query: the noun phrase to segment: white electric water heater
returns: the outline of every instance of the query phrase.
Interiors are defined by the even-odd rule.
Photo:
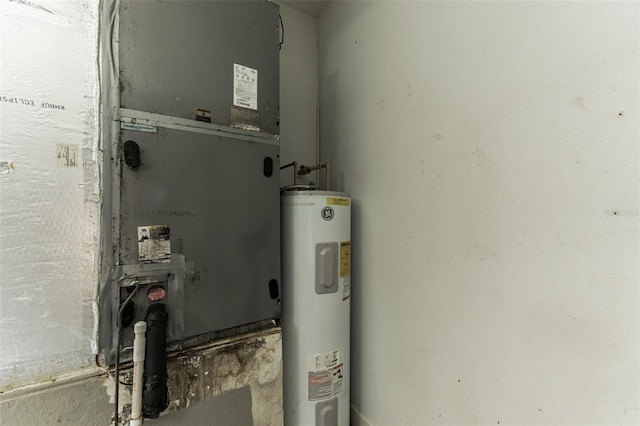
[[[351,285],[351,238],[350,229],[351,201],[349,195],[337,192],[292,190],[284,192],[281,197],[282,261],[282,314],[284,385],[284,426],[348,426],[350,419],[350,307]]]

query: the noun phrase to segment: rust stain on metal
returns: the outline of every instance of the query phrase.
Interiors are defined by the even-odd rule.
[[[231,106],[230,111],[230,126],[236,128],[253,131],[260,131],[259,122],[259,111],[235,106]]]

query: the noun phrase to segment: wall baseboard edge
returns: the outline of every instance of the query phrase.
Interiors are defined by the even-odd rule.
[[[351,411],[350,422],[351,426],[375,426],[370,420],[366,418],[360,410],[353,404],[351,404]]]

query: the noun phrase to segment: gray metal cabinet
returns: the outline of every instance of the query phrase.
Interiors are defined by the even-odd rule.
[[[116,119],[120,121],[119,137],[114,139],[111,167],[113,190],[117,195],[110,214],[114,230],[113,261],[107,285],[101,296],[101,346],[107,362],[113,362],[115,342],[115,321],[121,301],[130,294],[133,283],[154,283],[165,288],[169,315],[168,340],[171,348],[193,345],[223,335],[232,334],[279,317],[280,245],[279,195],[278,80],[278,7],[266,1],[169,1],[161,2],[122,0],[120,4],[118,44],[120,103]],[[167,226],[171,259],[143,261],[140,228],[155,225]],[[143,318],[151,285],[146,285],[132,301],[136,308],[129,316],[130,324]],[[242,66],[252,80],[247,82],[248,104],[238,104],[237,90],[243,89],[237,66]],[[133,166],[126,159],[124,146],[135,144],[139,163]],[[122,348],[131,345],[132,334],[129,325],[121,332]],[[196,121],[196,108],[211,111],[211,122]],[[111,312],[109,321],[103,312]]]
[[[122,0],[120,12],[120,39],[119,43],[121,102],[123,108],[152,112],[177,117],[193,119],[196,107],[211,110],[213,123],[227,126],[232,124],[231,109],[233,104],[234,64],[239,64],[258,71],[257,108],[260,132],[278,135],[279,85],[279,21],[278,6],[266,1],[148,1]]]
[[[157,133],[122,131],[122,141],[133,140],[140,146],[141,165],[136,169],[122,168],[120,236],[120,263],[125,265],[138,263],[137,227],[149,225],[169,225],[171,253],[181,253],[187,262],[193,262],[193,277],[185,283],[184,304],[184,333],[186,337],[198,335],[279,316],[279,303],[270,297],[269,282],[280,278],[279,183],[275,172],[270,178],[264,175],[264,158],[277,159],[278,146],[250,142],[213,135],[159,128]]]

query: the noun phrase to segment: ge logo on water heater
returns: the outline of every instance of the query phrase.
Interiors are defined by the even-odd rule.
[[[329,221],[333,219],[335,214],[333,208],[328,206],[326,207],[324,207],[321,212],[321,215],[324,220]]]

